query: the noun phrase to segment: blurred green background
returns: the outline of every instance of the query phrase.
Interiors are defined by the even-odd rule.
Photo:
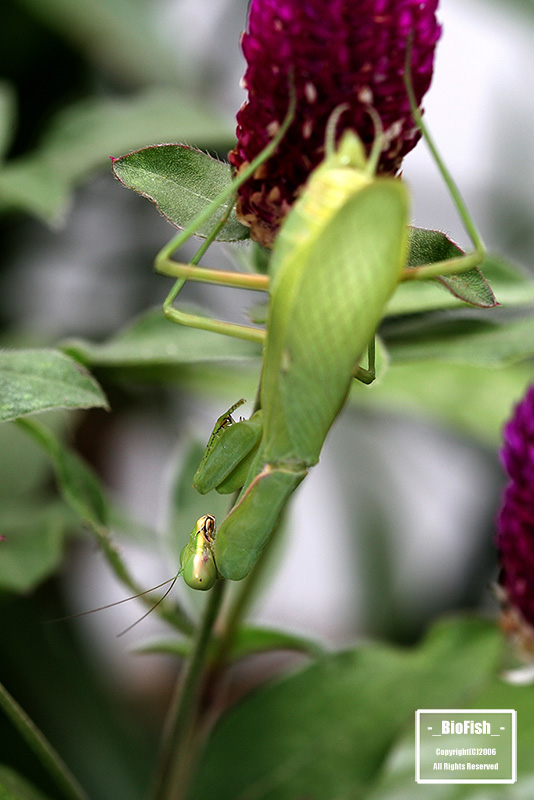
[[[0,346],[52,345],[71,336],[104,342],[140,312],[163,301],[168,283],[152,274],[152,258],[173,231],[147,202],[123,189],[112,177],[108,159],[153,142],[185,142],[225,157],[234,140],[234,114],[245,96],[239,86],[243,63],[238,45],[246,14],[246,0],[95,0],[80,4],[62,0],[4,0],[0,12],[0,241]],[[484,608],[496,613],[487,584],[496,577],[494,526],[503,480],[497,454],[501,426],[534,373],[529,361],[498,368],[447,362],[396,366],[371,390],[357,389],[331,434],[323,456],[296,498],[254,609],[254,619],[311,635],[336,647],[365,635],[400,643],[416,642],[433,618],[455,609]],[[84,619],[47,626],[46,621],[123,598],[125,589],[115,584],[91,539],[59,508],[50,466],[20,431],[6,424],[0,428],[0,533],[18,534],[22,557],[0,567],[0,678],[51,739],[95,799],[141,798],[150,770],[175,671],[173,660],[127,653],[137,642],[164,629],[152,618],[119,642],[114,636],[141,612],[125,606]],[[438,50],[434,82],[425,103],[426,118],[488,245],[531,271],[534,248],[533,202],[532,105],[534,4],[443,0],[440,15],[445,29]],[[216,370],[178,370],[170,383],[147,380],[113,369],[94,370],[109,396],[113,412],[55,415],[49,419],[96,469],[122,507],[142,524],[117,536],[140,583],[149,586],[174,574],[177,556],[164,536],[170,516],[169,492],[194,441],[206,441],[214,419],[244,392],[252,401],[258,366],[238,371],[221,363]],[[444,230],[462,245],[468,243],[429,155],[422,144],[406,160],[404,174],[413,190],[415,224]],[[0,717],[1,758],[55,797],[53,788],[7,721]],[[188,293],[218,313],[240,315],[243,297],[196,287]],[[247,687],[278,671],[288,659],[256,659],[236,675]],[[228,258],[222,246],[211,251],[207,264],[223,264]]]

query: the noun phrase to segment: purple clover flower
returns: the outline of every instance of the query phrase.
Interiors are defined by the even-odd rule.
[[[534,384],[528,390],[525,396],[516,407],[514,414],[504,429],[504,445],[501,452],[501,460],[510,481],[504,492],[502,506],[499,514],[497,543],[501,567],[499,582],[505,594],[506,606],[504,621],[506,627],[519,634],[525,646],[529,647],[528,640],[534,645]]]
[[[249,97],[237,114],[237,147],[229,154],[230,162],[238,169],[249,163],[269,142],[287,113],[292,81],[296,92],[297,105],[295,118],[276,153],[239,191],[237,209],[240,220],[251,227],[251,237],[266,245],[271,244],[282,221],[312,169],[323,159],[326,124],[334,109],[344,103],[349,104],[337,127],[338,137],[347,128],[354,129],[369,150],[375,136],[373,122],[366,109],[372,105],[380,117],[386,139],[386,146],[379,163],[379,173],[396,174],[404,156],[414,147],[420,136],[412,117],[403,78],[408,40],[412,37],[412,77],[415,94],[419,105],[431,82],[435,46],[441,31],[435,15],[438,0],[250,0],[247,32],[243,35],[242,46],[247,63],[244,80]]]

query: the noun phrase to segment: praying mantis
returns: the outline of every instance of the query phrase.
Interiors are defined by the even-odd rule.
[[[155,262],[157,272],[177,279],[163,306],[165,317],[177,323],[263,344],[259,407],[249,419],[235,422],[231,415],[243,401],[239,401],[217,420],[193,483],[199,491],[239,492],[236,502],[216,531],[215,520],[209,513],[198,520],[180,557],[180,571],[189,587],[206,590],[220,577],[239,581],[247,576],[263,551],[288,500],[319,458],[327,433],[342,408],[354,377],[367,384],[374,378],[374,337],[387,303],[401,281],[425,279],[469,270],[483,261],[484,246],[422,120],[408,79],[406,84],[416,120],[446,182],[475,249],[471,253],[426,265],[408,267],[409,237],[409,194],[401,179],[376,176],[383,138],[375,112],[368,110],[375,123],[376,138],[368,158],[357,134],[347,130],[335,146],[335,130],[344,107],[334,110],[327,128],[324,161],[316,168],[286,218],[275,241],[267,275],[213,271],[197,265],[229,217],[237,189],[270,157],[284,136],[294,113],[292,100],[285,121],[264,151],[184,230],[159,252]],[[266,329],[236,324],[188,313],[175,307],[174,302],[187,280],[265,291],[270,295]],[[171,258],[180,245],[217,213],[218,222],[190,263],[184,265]],[[368,370],[359,364],[368,349]]]

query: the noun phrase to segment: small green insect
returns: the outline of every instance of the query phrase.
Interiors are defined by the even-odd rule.
[[[245,401],[241,400],[217,420],[205,450],[203,457],[193,480],[193,485],[202,495],[214,489],[223,494],[231,493],[242,488],[246,480],[251,464],[260,444],[262,433],[262,410],[257,411],[248,419],[235,422],[231,416],[231,412]]]

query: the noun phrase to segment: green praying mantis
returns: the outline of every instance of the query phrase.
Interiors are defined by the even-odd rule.
[[[376,171],[384,139],[374,109],[369,109],[377,134],[369,157],[356,133],[347,130],[335,147],[335,131],[344,107],[334,110],[326,132],[325,159],[312,173],[280,229],[272,251],[268,275],[214,271],[197,266],[199,261],[230,215],[237,189],[273,154],[294,116],[293,100],[283,124],[264,151],[204,211],[156,256],[156,271],[177,279],[162,308],[166,317],[174,322],[263,344],[259,408],[249,419],[234,422],[232,414],[243,400],[235,404],[217,420],[193,483],[199,492],[239,492],[237,500],[216,531],[215,519],[209,514],[199,518],[180,557],[180,572],[189,586],[205,591],[220,577],[237,581],[246,577],[264,549],[290,496],[317,462],[328,431],[343,406],[354,377],[367,384],[374,378],[374,337],[386,305],[401,281],[426,279],[470,270],[484,259],[484,247],[459,194],[424,125],[407,75],[406,84],[415,118],[443,176],[474,246],[474,252],[431,264],[409,268],[409,197],[407,187],[399,178],[377,176]],[[173,304],[187,280],[266,291],[270,295],[266,328],[235,324],[185,312]],[[180,263],[171,258],[178,248],[215,213],[221,218],[189,264]],[[368,350],[368,369],[359,364]]]

